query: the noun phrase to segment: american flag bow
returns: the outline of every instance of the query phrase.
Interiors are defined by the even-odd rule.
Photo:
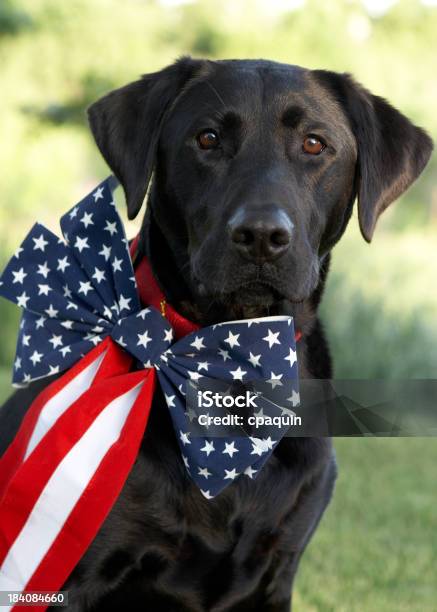
[[[292,317],[274,317],[222,323],[195,331],[174,342],[172,325],[155,306],[141,305],[128,242],[112,198],[117,179],[109,177],[60,219],[63,240],[39,223],[34,226],[0,277],[0,294],[23,308],[13,374],[13,385],[22,386],[35,380],[64,372],[34,400],[17,434],[0,461],[0,590],[56,590],[62,585],[91,542],[119,494],[136,457],[147,423],[157,377],[164,395],[187,472],[207,499],[213,498],[236,479],[255,478],[288,427],[262,426],[255,433],[243,426],[227,428],[199,427],[198,416],[203,413],[197,402],[201,389],[214,389],[228,395],[247,387],[256,396],[252,416],[284,416],[299,402],[294,327]],[[230,414],[226,408],[213,407],[202,411],[211,416]]]

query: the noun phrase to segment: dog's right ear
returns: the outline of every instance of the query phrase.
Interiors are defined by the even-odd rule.
[[[122,185],[125,193],[129,218],[133,219],[138,214],[144,199],[154,166],[157,147],[162,124],[167,110],[186,83],[198,73],[205,62],[201,60],[194,60],[189,57],[183,57],[170,66],[160,71],[145,75],[139,80],[109,93],[88,107],[88,118],[93,135],[101,153],[111,169]]]

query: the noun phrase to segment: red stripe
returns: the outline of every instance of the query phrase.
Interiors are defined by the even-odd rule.
[[[39,591],[44,590],[57,591],[61,589],[71,572],[93,540],[118,497],[137,457],[148,419],[154,391],[156,377],[154,369],[140,372],[146,381],[139,394],[123,428],[118,442],[111,447],[68,518],[62,530],[38,568],[26,586],[26,591]],[[47,606],[37,606],[34,610],[42,612],[47,609]],[[128,377],[123,375],[121,382]]]
[[[99,414],[113,398],[120,395],[145,378],[147,371],[142,370],[133,373],[106,379],[102,377],[61,415],[24,463],[18,466],[6,486],[0,504],[0,563],[1,565],[10,547],[23,527],[33,507],[54,471],[64,457],[81,437]],[[111,371],[121,374],[129,369],[131,360],[113,341],[107,338],[108,351],[104,359],[105,365],[103,370],[107,372]],[[83,369],[81,361],[64,376],[69,380]],[[91,362],[100,354],[99,347],[91,351]],[[61,378],[53,384],[58,390]]]
[[[103,378],[127,371],[132,360],[126,353],[119,351],[114,343],[108,338],[92,350],[73,367],[62,376],[47,387],[38,395],[28,410],[14,439],[3,455],[0,460],[0,501],[9,480],[22,462],[28,445],[39,416],[44,407],[51,398],[57,394],[79,374],[104,352],[108,351],[107,355],[96,374],[94,381],[97,382]]]

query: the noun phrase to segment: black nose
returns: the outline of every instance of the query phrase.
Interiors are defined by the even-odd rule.
[[[237,210],[228,224],[231,239],[235,246],[242,255],[249,259],[264,261],[277,259],[285,253],[290,245],[292,236],[293,224],[286,212],[282,209],[275,206],[264,209],[253,210],[244,208]]]

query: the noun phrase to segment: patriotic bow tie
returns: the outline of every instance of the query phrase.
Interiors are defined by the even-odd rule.
[[[26,415],[19,432],[0,461],[0,534],[5,544],[0,546],[0,588],[19,590],[40,585],[41,576],[53,575],[59,586],[83,554],[116,499],[135,460],[148,419],[157,374],[172,419],[186,469],[207,499],[215,496],[238,477],[255,478],[286,430],[263,428],[263,437],[250,435],[242,428],[214,437],[214,431],[194,427],[196,411],[187,406],[187,393],[202,382],[225,381],[233,383],[257,381],[272,391],[269,397],[257,397],[257,414],[282,415],[298,402],[294,327],[291,317],[274,317],[222,323],[191,332],[174,343],[172,325],[154,305],[142,308],[127,240],[112,197],[117,180],[111,176],[61,218],[62,240],[39,223],[34,226],[0,277],[0,294],[23,308],[12,382],[17,386],[66,371],[37,397]],[[24,578],[17,579],[14,570],[24,549],[19,546],[30,515],[40,503],[39,521],[53,495],[65,496],[48,527],[36,521],[34,528],[49,531],[40,550]],[[52,567],[39,565],[50,546],[62,546],[63,561],[51,553]],[[83,544],[75,544],[67,554],[60,533],[68,540],[77,531]],[[13,522],[7,520],[13,506],[17,507]],[[92,481],[94,496],[88,492]]]

